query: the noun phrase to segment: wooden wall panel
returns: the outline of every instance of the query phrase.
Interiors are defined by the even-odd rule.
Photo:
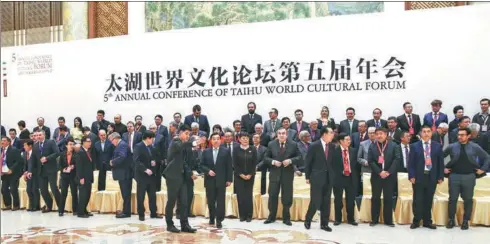
[[[451,7],[467,5],[467,2],[462,1],[458,1],[438,2],[422,2],[409,1],[405,2],[405,9],[408,10],[418,10],[425,9],[438,8]]]
[[[109,37],[113,36],[128,35],[128,7],[127,2],[89,2],[89,12],[88,16],[89,28],[89,38]]]

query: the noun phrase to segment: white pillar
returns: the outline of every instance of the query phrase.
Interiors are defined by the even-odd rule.
[[[405,2],[384,2],[384,12],[387,13],[395,13],[405,11]]]
[[[145,2],[128,2],[128,35],[135,35],[142,34],[146,32],[145,27]]]

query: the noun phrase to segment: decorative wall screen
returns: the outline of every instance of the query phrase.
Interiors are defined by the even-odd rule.
[[[89,38],[107,37],[123,35],[128,35],[128,9],[127,2],[89,2]]]
[[[410,2],[405,2],[406,11],[407,10],[418,10],[423,9],[440,8],[449,7],[462,6],[467,4],[467,2],[459,1],[439,2],[423,2],[414,1]]]

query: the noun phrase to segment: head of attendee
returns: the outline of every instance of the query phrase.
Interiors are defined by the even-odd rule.
[[[169,131],[171,135],[175,135],[177,132],[179,125],[177,122],[173,121],[169,123]],[[155,125],[155,129],[156,131],[156,127]],[[196,122],[191,123],[193,124]],[[191,126],[192,128],[192,125]]]
[[[156,133],[157,127],[155,124],[151,124],[148,129],[153,132]]]
[[[38,142],[43,143],[44,143],[45,139],[46,139],[45,136],[45,131],[43,130],[39,130],[38,133]]]
[[[255,133],[252,138],[253,145],[256,147],[259,147],[261,142],[261,135],[256,133]]]
[[[372,113],[373,114],[373,118],[375,121],[379,121],[381,119],[382,113],[381,109],[377,108],[375,108]]]
[[[173,118],[176,123],[179,124],[181,123],[182,116],[181,113],[177,112],[173,114]]]
[[[368,131],[368,136],[370,141],[373,142],[374,142],[374,141],[376,138],[376,133],[375,135],[376,128],[374,127],[369,127],[367,131]]]
[[[201,106],[199,105],[194,105],[192,109],[194,117],[196,117],[196,118],[200,116],[201,114]]]
[[[296,109],[294,113],[296,121],[301,122],[303,119],[303,111],[300,109]]]
[[[91,130],[88,126],[86,126],[82,128],[82,131],[84,135],[88,136],[90,134]],[[82,145],[83,147],[83,142]]]
[[[154,119],[155,123],[157,126],[157,128],[160,126],[163,120],[163,116],[159,114],[155,116]]]
[[[287,129],[282,127],[283,128],[279,128],[276,133],[277,133],[277,138],[280,143],[285,143],[287,139]]]
[[[34,132],[33,134],[33,138],[35,142],[39,142],[40,140],[40,132]]]
[[[136,115],[135,118],[135,129],[141,127],[142,123],[142,116],[140,115]]]
[[[367,132],[367,126],[366,121],[362,120],[358,122],[358,130],[361,135],[362,135]]]
[[[135,127],[134,122],[130,121],[128,121],[126,125],[128,133],[133,133],[135,129]]]
[[[107,127],[107,134],[109,134],[109,135],[114,132],[115,132],[115,128],[116,128],[114,123],[109,123]]]
[[[87,151],[91,148],[92,142],[89,136],[86,135],[81,138],[81,143],[84,150]]]
[[[117,146],[121,140],[121,135],[119,133],[115,132],[112,133],[108,135],[110,136],[108,138],[111,143],[115,146]]]
[[[222,125],[216,124],[212,127],[212,133],[219,133],[221,137],[222,136],[224,135],[223,130],[221,126]]]
[[[340,133],[338,136],[338,141],[340,145],[342,150],[345,150],[349,148],[351,144],[351,137],[346,133]]]
[[[403,131],[401,135],[400,136],[400,140],[401,144],[406,145],[408,145],[410,142],[412,137],[411,136],[409,132],[407,131]]]
[[[219,133],[215,132],[214,131],[211,135],[210,140],[211,140],[211,144],[213,149],[219,149],[219,148],[221,144],[221,137]]]
[[[22,130],[26,129],[26,125],[25,121],[21,120],[17,123],[17,124],[20,131],[24,131]]]
[[[443,136],[447,134],[449,127],[449,125],[448,124],[443,122],[444,123],[440,123],[437,129],[437,133],[441,136]]]
[[[328,120],[329,118],[329,108],[326,106],[322,106],[321,113],[321,115],[320,119],[323,120]]]
[[[458,142],[461,144],[467,144],[471,136],[471,130],[468,128],[458,128],[458,132],[457,136],[458,138]]]
[[[60,137],[64,137],[63,138],[67,135],[68,131],[68,129],[65,125],[61,125],[59,128],[59,133]]]
[[[74,138],[69,138],[71,139],[67,139],[66,142],[66,150],[67,154],[70,154],[74,152],[75,142],[73,139]]]
[[[335,135],[333,130],[329,127],[322,127],[320,131],[321,135],[321,139],[323,143],[327,144],[332,142]]]
[[[250,139],[249,134],[246,132],[240,132],[239,137],[240,146],[245,149],[249,147]]]
[[[486,98],[484,98],[480,100],[481,115],[482,114],[489,114],[490,99]]]
[[[477,123],[470,123],[468,127],[469,128],[471,132],[470,131],[471,138],[477,138],[479,134],[480,130],[480,125]]]
[[[464,115],[464,107],[460,105],[458,105],[453,108],[453,113],[456,119],[461,119]]]
[[[35,143],[36,140],[35,139],[35,133],[31,132],[29,136],[31,141],[32,139]]]
[[[318,128],[318,121],[316,120],[312,120],[309,125],[309,126],[311,130],[315,130],[315,132]]]
[[[77,128],[81,130],[82,130],[83,127],[82,120],[80,117],[75,117],[74,120],[74,127],[72,128]]]
[[[387,138],[388,130],[386,128],[380,127],[381,128],[377,128],[375,134],[376,132],[376,138],[379,143],[384,144],[386,142]]]
[[[406,115],[411,115],[413,110],[413,107],[411,103],[410,102],[406,102],[403,104],[403,108]]]
[[[99,122],[104,120],[105,116],[105,111],[103,110],[98,110],[97,113],[96,118],[97,122],[98,120]]]
[[[240,132],[241,130],[241,122],[240,120],[237,120],[233,121],[233,127],[236,133]]]
[[[432,129],[431,127],[427,125],[423,125],[421,131],[421,138],[423,143],[429,143],[431,141],[432,135]]]
[[[260,136],[263,132],[263,125],[259,123],[258,122],[255,126],[255,133],[259,134]]]
[[[275,108],[271,108],[271,110],[269,112],[269,118],[272,120],[276,120],[278,116],[278,110]]]
[[[390,116],[387,120],[388,127],[389,131],[395,131],[397,127],[397,121],[396,117],[392,116]]]
[[[206,149],[208,144],[207,137],[206,135],[201,135],[200,138],[198,145],[198,148],[202,150]]]
[[[59,127],[64,126],[66,121],[65,122],[65,118],[62,116],[61,115],[58,119],[58,123]]]
[[[459,128],[467,128],[471,122],[471,121],[470,117],[466,116],[464,116],[459,120],[458,127]]]
[[[249,102],[247,105],[248,112],[251,116],[252,115],[255,113],[256,108],[256,104],[253,102]]]
[[[106,138],[107,134],[105,130],[101,129],[102,130],[99,130],[98,134],[99,140],[102,142],[100,143],[105,143]]]
[[[351,107],[350,107],[346,109],[346,116],[348,121],[350,121],[354,120],[355,114],[355,109]]]
[[[122,116],[120,114],[116,114],[114,117],[114,124],[117,125],[121,124],[122,122],[121,123]]]
[[[281,119],[281,123],[282,127],[283,128],[287,130],[290,128],[290,119],[288,117],[284,117]]]
[[[299,135],[300,141],[306,144],[311,142],[311,137],[309,132],[305,130],[304,130],[299,133]]]
[[[196,122],[192,122],[191,125],[191,134],[194,135],[198,135],[199,131],[199,124]]]
[[[231,129],[227,128],[226,127],[224,134],[224,142],[228,144],[232,143],[233,139],[233,135],[234,133]]]
[[[191,132],[191,128],[188,125],[184,124],[180,126],[179,131],[179,139],[184,142],[187,142],[189,140]]]
[[[3,150],[7,149],[9,145],[10,147],[11,143],[11,139],[8,137],[4,136],[1,138],[1,142],[2,150]]]
[[[438,99],[436,99],[431,102],[432,112],[435,114],[439,113],[440,110],[442,106],[442,101]]]
[[[17,138],[17,133],[15,128],[11,128],[10,130],[9,128],[9,136],[11,140],[15,140],[16,136]]]
[[[43,117],[39,117],[38,119],[37,117],[37,123],[40,129],[41,128],[44,126],[44,122],[45,122]]]
[[[151,131],[145,131],[142,136],[142,140],[146,146],[149,146],[153,144],[153,140],[155,137],[155,133]]]
[[[26,153],[27,152],[31,152],[34,144],[34,141],[30,139],[29,139],[25,141],[24,142],[23,147]],[[30,153],[31,155],[33,154],[31,153]]]

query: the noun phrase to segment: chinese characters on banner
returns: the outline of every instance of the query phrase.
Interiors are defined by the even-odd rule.
[[[404,76],[406,62],[392,56],[389,60],[380,61],[373,59],[360,58],[356,60],[351,59],[322,61],[301,64],[295,61],[264,64],[257,64],[253,66],[237,65],[227,68],[219,66],[215,66],[208,70],[193,68],[189,70],[159,70],[147,72],[136,72],[121,74],[111,74],[108,80],[109,85],[104,95],[104,102],[115,101],[115,102],[141,100],[187,98],[259,95],[265,94],[269,95],[289,93],[318,92],[370,91],[387,90],[401,90],[406,89],[406,80]]]

